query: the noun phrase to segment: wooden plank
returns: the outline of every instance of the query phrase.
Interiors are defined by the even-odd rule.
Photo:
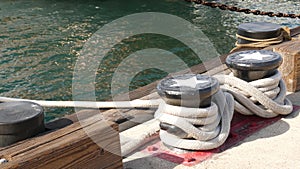
[[[131,109],[122,109],[122,112],[118,111],[116,111],[113,109],[104,110],[92,109],[83,109],[78,112],[73,114],[64,116],[64,117],[48,123],[46,125],[47,130],[55,130],[63,128],[72,124],[79,121],[78,120],[78,119],[83,120],[92,117],[96,115],[102,114],[103,119],[114,122],[118,123],[123,120],[130,117],[128,114],[128,117],[125,113],[129,111]]]
[[[228,55],[227,54],[210,60],[200,64],[193,66],[189,69],[177,72],[170,75],[182,74],[186,74],[191,72],[197,74],[199,74],[207,72],[207,71],[215,68],[220,66],[224,66],[225,65],[221,65],[225,62],[225,60]],[[129,92],[129,94],[121,94],[118,96],[116,96],[116,100],[128,100],[128,98],[127,96],[129,95],[130,100],[137,99],[150,94],[155,90],[159,80],[154,82],[139,88],[133,91]]]
[[[295,37],[300,34],[300,26],[290,29],[290,33],[292,37]]]
[[[283,57],[283,62],[281,66],[280,65],[279,70],[282,74],[287,87],[288,92],[294,92],[300,89],[299,87],[300,80],[299,82],[300,76],[299,71],[300,73],[300,40],[293,40],[288,42],[277,45],[273,47],[273,51],[280,53]]]
[[[208,71],[202,74],[211,75],[213,75],[211,76],[218,74],[228,74],[232,71],[225,65],[227,64],[223,64],[219,66]]]
[[[101,119],[93,117],[70,125],[64,128],[41,136],[26,140],[18,144],[7,147],[1,149],[0,153],[0,157],[9,160],[9,162],[1,165],[1,168],[8,169],[16,168],[29,169],[41,168],[45,169],[49,168],[122,168],[122,157],[110,152],[115,152],[120,155],[120,145],[118,131],[118,127],[115,123],[101,120]],[[90,137],[94,138],[93,141]]]

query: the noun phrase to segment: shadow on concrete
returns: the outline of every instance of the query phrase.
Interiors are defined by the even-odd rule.
[[[295,92],[297,93],[292,93],[287,95],[287,97],[292,103],[294,107],[294,111],[292,113],[285,117],[283,118],[289,119],[294,118],[298,116],[300,111],[300,92]]]
[[[275,120],[272,124],[268,123],[267,126],[263,127],[259,126],[265,121],[259,121],[257,125],[246,124],[240,129],[232,131],[229,136],[225,143],[220,147],[212,150],[206,151],[202,151],[202,156],[206,156],[206,158],[210,158],[213,154],[217,154],[222,153],[228,149],[239,146],[245,143],[257,140],[259,139],[275,137],[282,134],[286,133],[290,129],[290,125],[286,122],[282,120],[278,117],[279,120]],[[168,157],[167,159],[173,159],[171,160],[165,160],[167,156],[171,156],[173,153],[168,153],[166,154],[156,154],[154,158],[154,156],[149,156],[141,158],[134,159],[124,164],[124,168],[130,169],[141,168],[145,169],[156,168],[173,168],[178,165],[182,163],[184,159],[180,160],[180,156]],[[158,138],[155,141],[147,145],[151,145],[158,141]],[[177,159],[175,163],[173,163],[175,158]],[[254,118],[259,118],[257,117],[251,117]],[[251,130],[251,132],[247,131]],[[145,147],[141,148],[144,149]],[[163,156],[163,158],[160,157]]]
[[[288,119],[291,119],[297,117],[299,114],[300,110],[300,106],[294,105],[294,111],[290,114],[282,118]]]
[[[286,122],[282,120],[280,120],[275,123],[271,125],[264,128],[261,128],[264,130],[260,130],[256,132],[251,135],[250,135],[243,140],[242,140],[235,145],[230,148],[235,147],[247,142],[255,141],[256,140],[265,138],[269,138],[281,135],[285,133],[290,129],[290,125]]]
[[[123,166],[124,169],[161,169],[159,168],[166,169],[172,169],[177,166],[178,166],[178,164],[167,161],[166,160],[151,156],[147,156],[149,157],[145,157],[132,160],[124,163]]]

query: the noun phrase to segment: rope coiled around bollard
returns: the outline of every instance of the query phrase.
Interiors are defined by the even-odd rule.
[[[235,110],[240,113],[246,115],[252,115],[254,114],[264,118],[270,118],[275,117],[279,115],[286,115],[292,113],[293,107],[291,101],[286,98],[286,86],[281,78],[281,74],[278,70],[274,75],[263,79],[256,80],[251,82],[247,82],[231,75],[215,75],[214,77],[218,79],[218,80],[222,86],[220,87],[225,91],[230,93],[234,96],[235,102]]]
[[[176,126],[188,134],[188,139],[180,138],[163,130],[160,131],[160,137],[163,142],[168,145],[178,148],[190,150],[205,150],[212,149],[218,147],[224,143],[228,136],[230,131],[230,123],[232,119],[233,115],[234,107],[234,100],[231,94],[222,91],[218,91],[213,97],[213,101],[210,107],[206,108],[191,108],[176,106],[165,104],[161,104],[155,114],[155,118],[162,122],[168,123],[172,125]],[[202,127],[196,127],[195,125],[200,126]]]
[[[290,31],[291,30],[287,27],[282,27],[281,30],[281,32],[279,36],[274,38],[266,39],[256,39],[247,37],[237,34],[236,35],[237,38],[240,39],[245,40],[250,42],[248,43],[242,44],[237,41],[235,44],[236,47],[233,48],[230,52],[230,53],[239,49],[244,48],[262,48],[267,47],[271,45],[278,44],[286,40],[290,40],[292,39]]]

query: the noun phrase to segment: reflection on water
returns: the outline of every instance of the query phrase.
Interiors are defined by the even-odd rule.
[[[80,50],[89,37],[105,24],[125,15],[140,12],[163,12],[175,15],[183,18],[198,26],[212,42],[220,54],[226,53],[232,48],[237,25],[243,22],[258,21],[269,21],[293,27],[299,25],[298,20],[283,18],[273,18],[235,13],[187,3],[181,0],[154,0],[150,1],[142,0],[101,0],[81,0],[77,1],[65,0],[42,0],[38,1],[28,0],[2,0],[0,4],[0,63],[1,67],[0,74],[1,85],[0,90],[2,96],[16,97],[32,99],[61,100],[72,100],[71,92],[73,69]],[[97,100],[110,99],[110,84],[112,75],[119,63],[131,53],[135,51],[147,48],[161,48],[172,52],[177,55],[190,66],[201,62],[187,47],[171,38],[163,36],[150,34],[132,37],[115,46],[105,58],[97,73],[96,88]],[[298,0],[245,0],[241,1],[233,0],[219,0],[229,4],[269,11],[281,12],[300,13]],[[163,77],[167,74],[157,69],[149,69],[140,73],[131,84],[130,88],[133,89]],[[73,109],[47,109],[46,119],[49,120],[67,113],[72,113]],[[216,56],[208,56],[204,53],[202,54],[208,59]]]

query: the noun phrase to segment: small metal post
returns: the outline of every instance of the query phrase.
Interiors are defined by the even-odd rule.
[[[159,94],[166,103],[166,104],[185,107],[199,108],[208,107],[211,105],[212,97],[219,89],[219,85],[218,80],[214,78],[206,75],[200,75],[189,74],[185,75],[182,75],[170,77],[162,80],[157,86],[157,90]],[[164,130],[171,134],[176,135],[177,137],[189,139],[188,137],[188,133],[185,132],[178,127],[167,123],[161,122],[160,125],[161,130]],[[175,148],[170,145],[165,145],[171,149]]]
[[[1,103],[0,106],[0,146],[2,147],[7,146],[21,140],[23,140],[33,136],[43,131],[44,131],[44,115],[43,108],[39,105],[35,103],[27,102],[9,102],[5,103]]]
[[[282,62],[282,58],[280,54],[267,50],[246,50],[248,51],[243,51],[234,53],[230,55],[227,57],[225,62],[227,66],[231,69],[234,75],[235,76],[246,81],[251,81],[264,78],[273,75],[281,64]]]

